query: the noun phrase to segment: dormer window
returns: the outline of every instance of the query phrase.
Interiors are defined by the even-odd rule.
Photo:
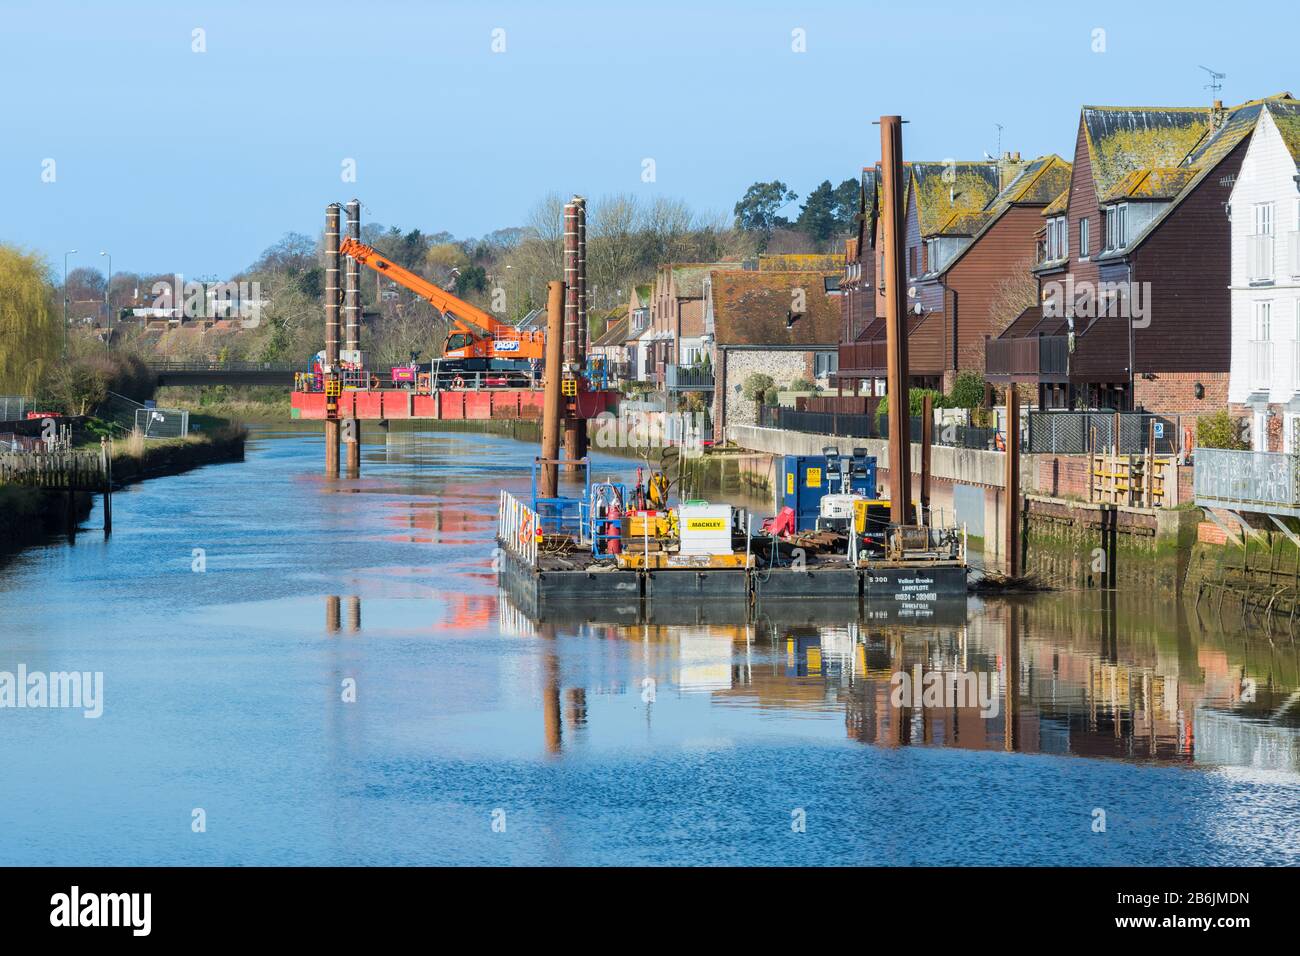
[[[1065,216],[1057,216],[1048,220],[1046,229],[1045,246],[1045,256],[1048,261],[1067,258],[1069,253],[1067,221]]]
[[[1127,203],[1112,206],[1105,209],[1106,249],[1119,249],[1125,247],[1127,240]]]

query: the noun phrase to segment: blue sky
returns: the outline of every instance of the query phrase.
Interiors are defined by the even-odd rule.
[[[1228,103],[1295,88],[1295,17],[1283,4],[1020,3],[709,2],[398,2],[81,2],[6,0],[0,6],[0,70],[7,94],[0,115],[0,240],[40,251],[60,267],[64,250],[79,249],[71,265],[100,265],[99,249],[110,251],[115,269],[220,277],[244,267],[286,231],[317,232],[326,202],[359,196],[370,220],[468,236],[519,223],[546,191],[680,196],[697,208],[727,212],[751,181],[781,178],[803,197],[821,180],[841,181],[878,157],[878,115],[902,113],[907,159],[976,158],[1001,146],[1028,156],[1053,151],[1070,158],[1081,103],[1193,105],[1210,100],[1200,63],[1227,73],[1221,96]],[[342,162],[356,160],[356,184],[341,181]],[[655,160],[656,182],[642,182],[642,159]],[[492,53],[492,30],[505,30],[505,53]],[[205,30],[206,53],[192,53],[194,29]],[[791,50],[795,29],[806,31],[806,53]],[[46,159],[54,159],[55,182],[41,182]],[[1092,52],[1097,28],[1105,30],[1105,53]],[[566,149],[558,130],[573,125],[572,148]]]

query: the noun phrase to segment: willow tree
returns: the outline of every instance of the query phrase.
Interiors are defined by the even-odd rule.
[[[61,335],[53,301],[53,290],[48,266],[39,255],[26,253],[12,246],[0,244],[0,393],[32,396],[46,372],[54,366],[61,350]]]

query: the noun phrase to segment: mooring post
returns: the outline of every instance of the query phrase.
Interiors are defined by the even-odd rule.
[[[904,297],[906,285],[906,265],[904,257],[904,175],[902,159],[901,116],[882,116],[880,120],[882,156],[882,225],[884,232],[884,275],[886,306],[887,392],[889,429],[890,507],[891,522],[896,526],[910,524],[911,499],[910,480],[911,475],[908,348]]]
[[[1006,418],[1005,486],[1006,506],[1006,519],[1004,531],[1006,557],[1009,577],[1017,577],[1020,573],[1019,535],[1020,527],[1020,494],[1019,401],[1016,386],[1012,383],[1007,386]]]
[[[104,501],[104,537],[110,537],[112,530],[112,488],[110,447],[106,437],[101,437],[101,463],[104,485],[103,497]]]
[[[340,206],[336,202],[327,205],[325,235],[325,280],[324,305],[326,332],[325,341],[325,364],[324,375],[326,392],[327,416],[325,423],[326,457],[325,470],[327,477],[335,478],[339,477],[340,429],[336,403],[332,415],[329,409],[337,400],[339,349],[339,273],[340,259],[339,246]]]
[[[564,322],[565,287],[563,282],[551,281],[548,285],[548,317],[544,377],[544,396],[541,458],[544,460],[540,470],[540,495],[544,498],[555,498],[558,493],[558,468],[555,462],[559,456],[561,417],[563,398],[561,388],[565,333]]]
[[[930,522],[931,472],[931,450],[933,434],[933,398],[928,392],[923,396],[922,409],[921,450],[921,466],[920,509],[919,522],[928,526]]]

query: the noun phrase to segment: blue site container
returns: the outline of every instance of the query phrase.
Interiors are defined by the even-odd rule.
[[[815,529],[822,497],[827,493],[826,455],[785,455],[782,460],[781,473],[778,485],[783,506],[791,508],[796,516],[796,528],[801,531]]]
[[[785,455],[781,462],[778,488],[781,504],[795,511],[797,530],[802,531],[815,529],[822,499],[827,493],[852,493],[872,499],[876,498],[877,480],[876,460],[873,456],[857,455],[830,456],[833,467],[828,466],[828,455]]]

